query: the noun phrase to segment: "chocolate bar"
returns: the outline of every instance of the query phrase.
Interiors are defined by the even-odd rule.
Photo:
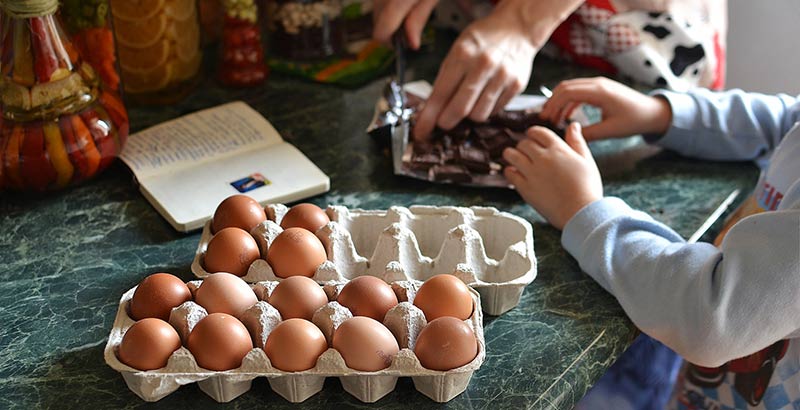
[[[426,171],[432,167],[438,165],[442,163],[442,158],[440,154],[433,152],[421,154],[414,154],[411,160],[410,167],[415,170]]]
[[[471,171],[481,173],[489,173],[491,169],[490,164],[490,159],[489,155],[485,150],[465,144],[462,144],[457,147],[457,161]]]
[[[429,178],[435,181],[444,182],[444,181],[458,183],[468,183],[472,181],[472,177],[464,166],[457,165],[439,165],[432,167],[429,171]]]
[[[516,146],[516,142],[503,128],[496,134],[490,138],[482,139],[478,143],[493,157],[499,157],[506,148]]]
[[[473,174],[477,178],[483,175],[494,175],[508,164],[501,156],[506,147],[515,147],[519,141],[527,138],[525,132],[531,126],[545,126],[563,136],[563,130],[558,129],[548,122],[541,119],[537,113],[519,110],[520,111],[504,111],[490,117],[488,123],[475,123],[468,119],[461,121],[457,126],[450,130],[435,129],[427,142],[414,142],[413,154],[407,164],[412,170],[427,171],[430,179],[436,181],[445,181],[457,183],[468,183],[473,181]]]
[[[533,126],[543,126],[555,131],[558,129],[551,123],[542,119],[537,112],[521,111],[502,111],[492,116],[489,120],[490,123],[502,126],[516,132],[524,132],[529,128]]]

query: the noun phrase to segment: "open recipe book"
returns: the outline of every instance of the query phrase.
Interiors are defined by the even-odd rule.
[[[328,191],[330,186],[329,178],[297,148],[284,141],[272,125],[256,111],[243,102],[233,102],[184,116],[155,126],[130,136],[120,157],[132,170],[140,185],[140,190],[147,199],[176,230],[185,232],[200,228],[212,215],[217,205],[228,196],[243,193],[263,204],[270,202],[291,202]]]

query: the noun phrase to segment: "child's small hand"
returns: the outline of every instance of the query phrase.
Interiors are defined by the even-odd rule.
[[[600,174],[589,149],[581,133],[581,126],[577,123],[572,123],[568,128],[564,142],[554,132],[542,127],[531,127],[527,133],[528,138],[520,142],[516,149],[507,147],[502,156],[512,165],[505,168],[504,175],[516,188],[524,200],[546,218],[554,227],[561,230],[572,217],[585,206],[603,197],[603,189]]]
[[[553,96],[546,102],[540,115],[544,119],[557,124],[565,120],[577,106],[584,102],[602,109],[602,122],[586,127],[584,135],[587,140],[625,137],[638,134],[663,134],[668,130],[671,122],[671,109],[668,102],[663,98],[647,96],[622,84],[603,77],[567,80],[562,82],[553,90]]]

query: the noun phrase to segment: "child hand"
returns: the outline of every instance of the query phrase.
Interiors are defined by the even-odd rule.
[[[581,126],[577,123],[572,123],[568,128],[564,142],[554,132],[542,127],[532,127],[527,132],[528,139],[520,141],[516,148],[507,148],[502,155],[511,165],[505,168],[504,175],[516,188],[524,200],[539,212],[557,229],[561,230],[572,217],[585,206],[603,197],[603,189],[600,174],[589,149],[581,133]]]
[[[552,97],[545,103],[540,116],[544,119],[557,124],[565,120],[578,105],[585,103],[598,107],[602,110],[602,121],[585,128],[584,135],[587,140],[592,140],[625,137],[638,134],[665,134],[670,127],[672,113],[668,102],[663,98],[647,96],[615,81],[602,77],[569,80],[561,82],[553,91]]]

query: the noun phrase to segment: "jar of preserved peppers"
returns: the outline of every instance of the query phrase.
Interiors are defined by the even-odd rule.
[[[202,55],[200,50],[201,34],[196,0],[110,0],[125,95],[128,100],[143,104],[172,104],[186,97],[196,84],[202,61]]]
[[[222,56],[218,76],[222,83],[229,86],[243,87],[256,85],[265,81],[268,73],[268,68],[265,63],[263,46],[261,36],[261,29],[258,23],[259,18],[258,7],[254,0],[223,0],[225,18],[223,27],[222,44]]]
[[[127,113],[117,93],[103,88],[96,72],[84,59],[65,33],[56,16],[58,0],[0,0],[0,98],[0,190],[43,191],[61,188],[91,178],[107,167],[118,156],[128,135],[129,125]]]
[[[120,85],[120,78],[113,30],[111,25],[109,0],[61,0],[60,14],[65,27],[74,45],[78,50],[83,59],[91,65],[97,73],[105,89],[118,92]]]
[[[331,57],[341,52],[344,44],[344,29],[342,21],[342,6],[340,0],[267,0],[268,8],[267,14],[269,19],[267,26],[270,32],[269,45],[270,53],[289,60],[317,60]]]

